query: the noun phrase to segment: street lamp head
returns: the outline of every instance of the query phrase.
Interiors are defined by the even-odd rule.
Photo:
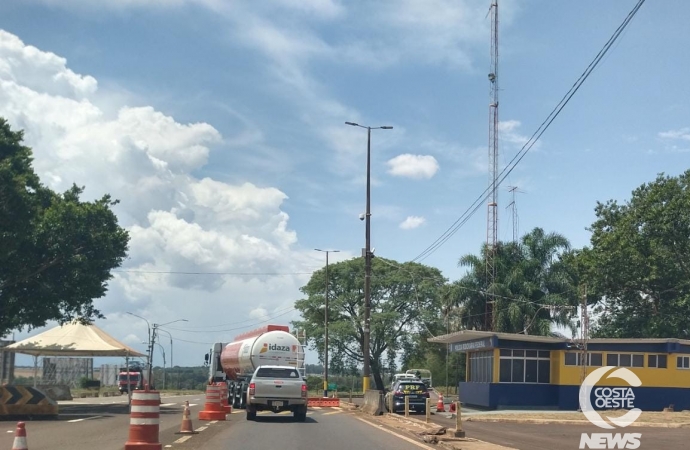
[[[360,126],[359,124],[351,122],[345,122],[345,124],[353,126]]]
[[[391,126],[382,126],[379,128],[384,129],[393,129],[393,127]]]

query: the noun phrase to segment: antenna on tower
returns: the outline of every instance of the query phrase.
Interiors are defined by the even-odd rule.
[[[494,330],[494,319],[493,314],[494,298],[492,291],[496,275],[495,255],[496,251],[498,222],[497,212],[498,142],[498,126],[499,122],[498,115],[498,93],[499,89],[498,82],[498,4],[497,0],[493,0],[490,7],[491,19],[491,68],[488,77],[490,84],[490,101],[489,110],[490,114],[489,127],[489,146],[488,150],[489,160],[489,184],[490,192],[487,213],[487,247],[486,264],[487,286],[486,290],[487,294],[485,309],[485,329],[490,331]]]
[[[515,197],[515,192],[520,192],[517,186],[508,186],[509,190],[512,194],[512,200],[510,204],[505,208],[511,208],[513,227],[513,243],[517,242],[519,234],[519,222],[517,213],[517,209]]]

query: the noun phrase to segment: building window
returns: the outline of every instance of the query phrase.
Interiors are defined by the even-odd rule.
[[[616,353],[607,353],[607,366],[628,367],[644,367],[644,355],[640,354]]]
[[[690,369],[690,356],[678,356],[677,359],[677,368],[682,369]]]
[[[468,381],[489,383],[493,381],[493,351],[484,351],[480,352],[469,352],[470,376]]]
[[[499,382],[508,383],[542,383],[546,384],[550,383],[550,351],[500,349]]]
[[[580,352],[565,352],[565,366],[581,366],[583,361],[585,360]],[[603,353],[592,353],[588,352],[587,355],[588,366],[593,367],[598,367],[602,366]]]
[[[653,368],[667,368],[667,355],[650,355],[652,354],[648,355],[648,367]]]

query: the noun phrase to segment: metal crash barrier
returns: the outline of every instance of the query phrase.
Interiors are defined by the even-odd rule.
[[[0,416],[52,416],[57,417],[58,413],[58,406],[56,401],[52,399],[43,391],[29,386],[18,386],[9,385],[0,387]]]

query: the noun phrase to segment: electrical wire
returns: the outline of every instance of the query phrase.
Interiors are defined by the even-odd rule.
[[[284,316],[297,310],[296,308],[291,308],[291,309],[283,313],[275,315],[263,321],[255,322],[251,325],[248,325],[219,330],[190,330],[168,327],[165,328],[167,329],[180,332],[189,333],[211,333],[215,334],[246,329],[247,327],[252,326],[259,325],[264,323],[269,322],[279,317]]]
[[[599,52],[590,63],[582,74],[520,150],[511,160],[508,166],[501,171],[494,187],[496,190],[504,180],[508,176],[547,129],[598,65],[646,0],[639,0]],[[460,229],[476,212],[479,207],[488,197],[489,186],[484,191],[462,215],[435,241],[412,260],[414,262],[421,261],[433,253]],[[477,206],[473,208],[476,202]]]
[[[278,276],[301,275],[310,275],[314,272],[197,272],[175,271],[156,271],[134,270],[114,270],[111,272],[128,273],[155,274],[169,274],[192,275],[226,275],[249,276]]]

